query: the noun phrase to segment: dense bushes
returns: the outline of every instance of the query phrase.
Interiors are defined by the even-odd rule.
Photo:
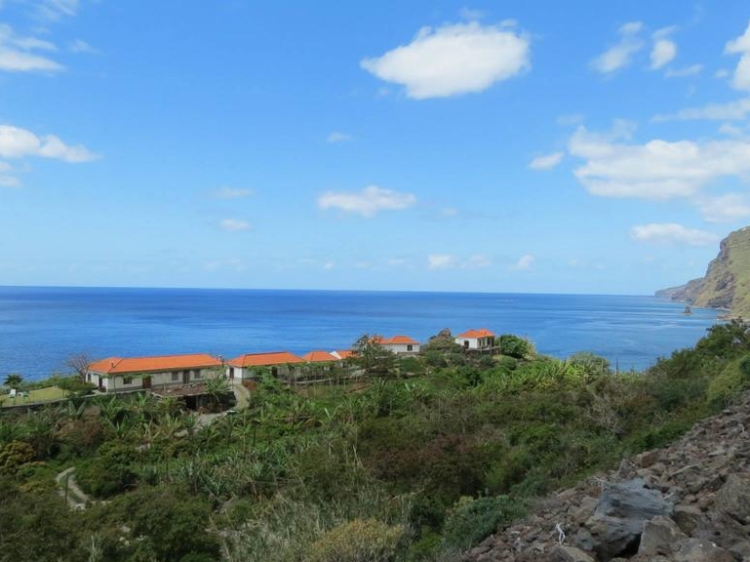
[[[506,496],[497,496],[495,497],[484,497],[476,499],[464,497],[450,511],[446,520],[443,533],[445,543],[450,547],[454,547],[462,550],[470,548],[497,531],[500,526],[505,525],[522,516],[525,511],[525,506]]]

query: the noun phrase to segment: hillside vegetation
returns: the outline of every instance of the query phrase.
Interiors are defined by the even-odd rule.
[[[247,408],[202,428],[196,417],[171,400],[158,401],[147,394],[130,397],[103,397],[94,403],[78,401],[21,414],[4,412],[0,421],[0,560],[179,561],[339,562],[454,561],[460,553],[524,514],[530,501],[601,469],[616,466],[621,457],[667,443],[683,434],[696,421],[720,409],[750,385],[750,326],[740,322],[714,326],[694,348],[677,351],[645,373],[613,374],[604,359],[584,352],[563,361],[535,354],[527,341],[507,335],[497,355],[467,355],[447,341],[433,341],[419,358],[398,358],[381,353],[366,357],[368,374],[355,384],[325,384],[292,390],[269,376],[260,380]],[[70,466],[80,487],[94,499],[84,511],[69,510],[53,477]]]

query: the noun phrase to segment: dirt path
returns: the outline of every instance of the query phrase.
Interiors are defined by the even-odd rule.
[[[88,495],[80,489],[75,479],[74,472],[76,467],[71,467],[58,474],[55,478],[58,487],[58,491],[61,496],[66,499],[70,509],[79,510],[86,509],[86,505],[91,501]]]

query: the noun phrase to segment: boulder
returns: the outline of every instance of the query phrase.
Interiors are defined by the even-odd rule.
[[[550,562],[595,562],[595,560],[588,554],[577,548],[570,546],[557,545],[551,552],[549,558]]]
[[[645,522],[638,552],[639,555],[667,555],[678,549],[678,541],[688,538],[673,520],[664,516],[658,516],[650,520]]]
[[[710,541],[698,539],[686,539],[681,545],[674,558],[675,562],[735,562],[734,556],[726,550],[719,547]]]
[[[703,516],[701,509],[695,506],[682,504],[675,507],[672,518],[677,525],[686,535],[690,536],[701,523]]]
[[[750,474],[730,474],[724,484],[715,495],[715,505],[718,510],[727,514],[743,524],[750,522]]]

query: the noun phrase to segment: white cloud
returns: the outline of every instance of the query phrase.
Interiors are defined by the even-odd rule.
[[[650,68],[653,70],[660,69],[673,60],[677,54],[677,47],[675,43],[668,39],[658,39],[654,44],[650,56],[651,64]]]
[[[338,131],[332,131],[327,137],[327,142],[332,143],[337,143],[348,142],[353,140],[353,136],[350,134]]]
[[[700,64],[694,64],[692,65],[676,69],[668,69],[665,73],[665,77],[670,78],[688,77],[697,75],[701,73],[704,67]]]
[[[746,195],[738,193],[730,193],[715,197],[705,197],[697,200],[698,206],[706,221],[716,223],[724,223],[736,221],[750,217],[750,204]]]
[[[681,244],[695,246],[705,246],[714,244],[719,240],[716,234],[696,229],[689,229],[681,225],[674,223],[650,223],[650,224],[634,226],[631,230],[631,235],[635,240],[663,244]]]
[[[252,225],[248,222],[244,220],[231,218],[226,218],[221,221],[220,225],[222,229],[227,231],[234,232],[246,231],[251,229]]]
[[[632,56],[643,48],[644,44],[640,38],[639,34],[643,26],[642,22],[630,22],[621,26],[618,31],[620,38],[619,43],[609,49],[591,61],[591,67],[598,72],[605,74],[610,74],[628,65],[631,61]]]
[[[39,16],[45,19],[54,21],[66,16],[69,17],[75,16],[80,6],[80,0],[41,0],[37,6],[37,12]]]
[[[704,106],[684,109],[674,114],[655,115],[651,120],[658,122],[676,120],[719,120],[723,121],[738,120],[744,120],[750,112],[750,98],[744,98],[735,101],[724,103],[711,104]]]
[[[0,23],[0,71],[11,72],[58,72],[64,69],[62,65],[43,55],[37,54],[38,51],[52,52],[57,49],[52,43],[32,37],[17,36],[10,25]]]
[[[750,91],[750,25],[749,23],[743,35],[727,43],[725,49],[725,54],[739,54],[740,58],[732,79],[732,86],[737,89]]]
[[[221,199],[231,199],[248,197],[254,194],[253,189],[244,189],[228,187],[222,187],[216,191],[215,196]]]
[[[374,185],[370,185],[358,192],[327,192],[318,197],[317,203],[319,208],[324,209],[334,208],[347,212],[361,215],[365,217],[371,217],[383,210],[402,210],[414,205],[417,200],[416,196],[410,193],[397,192]]]
[[[492,266],[492,260],[488,256],[481,254],[474,254],[464,263],[463,267],[467,269],[481,269]]]
[[[497,82],[511,78],[529,67],[530,41],[528,37],[506,25],[492,26],[473,22],[461,24],[447,24],[437,28],[423,27],[411,43],[396,48],[379,57],[362,59],[361,67],[384,81],[404,85],[408,97],[418,99],[445,97],[469,93],[481,92]]]
[[[76,53],[97,54],[101,54],[101,51],[92,46],[88,43],[80,39],[76,39],[68,44],[68,47],[71,52]]]
[[[569,141],[569,150],[571,155],[584,159],[585,163],[575,170],[576,177],[592,194],[608,197],[658,199],[694,196],[705,186],[722,177],[734,177],[743,180],[750,176],[750,143],[739,140],[725,140],[702,143],[687,141],[670,142],[657,139],[641,145],[618,142],[616,136],[591,133],[580,126]]]
[[[745,132],[741,128],[736,126],[729,123],[723,123],[718,129],[720,133],[735,137],[740,136]]]
[[[37,156],[51,158],[73,163],[91,161],[99,157],[81,145],[71,146],[66,144],[55,135],[38,136],[30,131],[10,125],[0,125],[0,158],[21,158],[27,156]]]
[[[430,254],[428,257],[428,268],[433,270],[438,269],[448,269],[452,268],[456,266],[458,261],[456,257],[452,255],[448,254]]]
[[[484,16],[484,13],[482,11],[474,9],[465,6],[460,9],[460,14],[461,18],[466,20],[473,21],[481,20]]]
[[[720,69],[715,72],[714,77],[718,79],[723,79],[729,77],[731,74],[729,70],[725,69]]]
[[[561,162],[564,155],[562,152],[556,152],[551,154],[540,156],[533,159],[529,164],[529,168],[536,170],[546,170],[554,168]]]
[[[529,254],[525,254],[518,259],[514,264],[510,266],[510,269],[518,271],[530,269],[535,261],[535,257]]]
[[[0,162],[0,187],[20,187],[21,183],[19,179],[12,175],[13,170],[11,165],[6,162]]]

